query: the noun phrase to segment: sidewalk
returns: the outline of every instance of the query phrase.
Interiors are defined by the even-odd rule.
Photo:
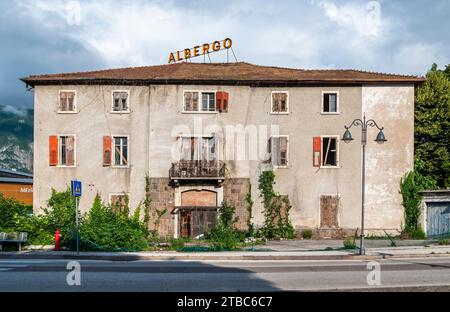
[[[75,259],[98,260],[123,261],[150,260],[186,260],[190,261],[225,260],[238,260],[242,261],[253,260],[269,260],[273,261],[284,260],[372,260],[390,258],[450,256],[450,246],[438,246],[436,245],[428,246],[377,247],[367,248],[365,256],[358,256],[358,250],[345,250],[339,249],[342,245],[337,248],[337,243],[326,242],[326,245],[335,245],[336,249],[324,250],[324,244],[309,242],[307,244],[310,249],[308,251],[304,245],[304,250],[293,250],[301,248],[298,242],[296,245],[294,240],[287,244],[282,244],[279,242],[270,242],[263,248],[276,248],[271,251],[196,252],[157,251],[147,252],[81,252],[78,257],[75,252],[59,251],[34,251],[10,252],[0,252],[0,259]]]

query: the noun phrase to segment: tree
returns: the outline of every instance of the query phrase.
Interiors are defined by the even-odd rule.
[[[417,91],[415,102],[415,168],[420,174],[436,181],[437,186],[441,188],[450,188],[450,122],[450,65],[446,66],[445,70],[439,70],[436,64],[433,64],[432,69],[426,74],[427,80]]]

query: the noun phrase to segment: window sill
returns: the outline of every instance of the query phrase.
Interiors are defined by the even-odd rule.
[[[77,165],[68,166],[66,165],[58,165],[53,167],[62,168],[77,168]]]
[[[79,112],[77,111],[57,111],[57,114],[76,114]]]
[[[320,169],[339,169],[342,167],[340,166],[320,166]]]
[[[286,166],[273,166],[274,169],[288,169],[291,167],[288,165]]]
[[[321,115],[339,115],[342,113],[338,112],[321,112]]]
[[[271,115],[288,115],[291,113],[289,112],[270,112]]]
[[[182,114],[219,114],[219,112],[217,111],[182,111]]]
[[[132,112],[128,111],[110,111],[111,114],[129,114]]]
[[[111,165],[113,166],[109,166],[112,168],[117,169],[128,169],[131,167],[127,165],[128,166]]]

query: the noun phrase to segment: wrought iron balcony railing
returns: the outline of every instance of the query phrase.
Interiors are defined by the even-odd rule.
[[[182,160],[172,164],[169,174],[170,178],[179,180],[182,179],[223,179],[225,175],[225,164],[223,161],[219,161],[213,160],[214,161],[202,160]]]

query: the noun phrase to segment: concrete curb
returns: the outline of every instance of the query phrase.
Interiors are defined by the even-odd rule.
[[[196,261],[219,260],[253,261],[264,260],[276,261],[281,260],[303,260],[307,261],[322,260],[378,260],[387,259],[435,257],[450,257],[449,253],[438,253],[431,251],[428,253],[420,253],[390,254],[386,253],[372,254],[362,256],[348,252],[331,252],[273,252],[267,253],[249,252],[245,253],[241,252],[211,253],[181,253],[177,252],[169,253],[82,253],[78,256],[73,252],[6,252],[0,253],[0,259],[47,259],[52,260],[65,259],[96,260],[119,261],[155,260],[166,261],[171,260],[176,261]]]

